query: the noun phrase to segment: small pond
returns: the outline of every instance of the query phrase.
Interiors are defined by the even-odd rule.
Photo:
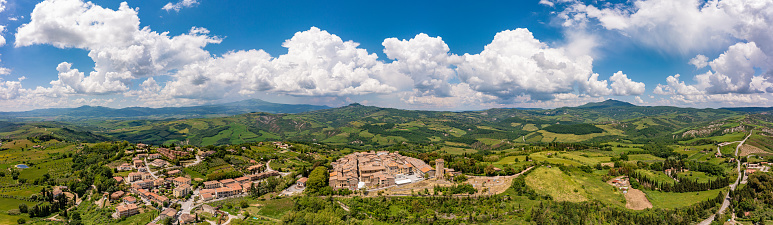
[[[19,164],[15,166],[18,168],[23,169],[29,168],[27,165],[23,164]]]

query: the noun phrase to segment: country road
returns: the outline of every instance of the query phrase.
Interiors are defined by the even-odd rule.
[[[699,225],[709,225],[714,221],[716,214],[723,214],[730,204],[729,192],[727,192],[723,202],[720,208],[717,213],[712,215],[705,220],[699,223]],[[735,190],[743,175],[741,169],[740,170],[741,165],[740,160],[735,160],[737,161],[737,167],[738,177],[735,182],[729,185],[731,190]],[[734,153],[737,159],[738,153],[740,148],[748,138],[752,135],[753,131],[751,131],[747,137],[738,144]],[[719,146],[718,149],[719,151]],[[734,215],[733,218],[734,220]]]

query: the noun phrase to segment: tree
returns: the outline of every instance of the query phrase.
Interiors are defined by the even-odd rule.
[[[493,165],[488,165],[484,170],[484,171],[486,175],[490,175],[494,173],[495,172],[494,167]]]
[[[307,185],[306,190],[310,193],[315,193],[321,189],[329,185],[327,184],[329,174],[326,168],[321,166],[318,166],[311,172],[307,181]]]
[[[17,221],[18,224],[25,224],[26,222],[27,221],[23,218],[19,218]]]
[[[28,206],[27,205],[22,203],[21,205],[20,203],[18,207],[20,212],[23,213],[27,213],[28,209]]]

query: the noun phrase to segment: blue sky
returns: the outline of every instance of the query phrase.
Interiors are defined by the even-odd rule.
[[[589,1],[557,0],[513,1],[334,1],[218,1],[196,0],[166,1],[92,1],[68,0],[28,1],[0,0],[0,24],[5,42],[0,48],[0,111],[16,111],[40,108],[98,105],[113,107],[147,106],[152,107],[194,105],[257,98],[275,102],[322,104],[338,106],[355,102],[378,106],[414,109],[449,110],[482,109],[496,107],[561,107],[614,98],[642,105],[670,105],[694,107],[770,106],[773,89],[773,57],[766,54],[773,51],[773,35],[769,31],[773,22],[773,0],[726,0],[705,2],[697,0]]]

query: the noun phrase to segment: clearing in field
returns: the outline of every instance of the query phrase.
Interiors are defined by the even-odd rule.
[[[581,186],[581,185],[569,176],[556,168],[538,167],[526,177],[526,184],[533,190],[540,194],[552,196],[555,201],[561,201],[580,202],[588,200],[586,191]]]
[[[626,201],[626,208],[632,209],[635,210],[641,210],[649,208],[653,208],[653,207],[652,203],[650,203],[645,194],[645,193],[637,189],[632,189],[631,187],[625,195]]]

